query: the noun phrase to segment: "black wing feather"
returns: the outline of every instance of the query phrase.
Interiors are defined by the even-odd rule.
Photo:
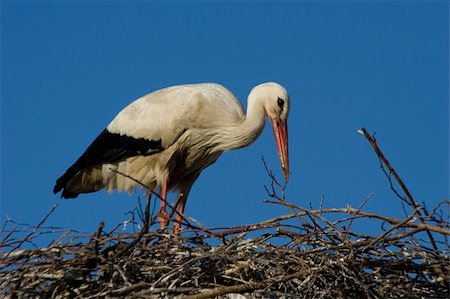
[[[73,198],[78,196],[78,193],[71,192],[64,189],[69,181],[80,171],[86,168],[106,163],[113,163],[133,156],[142,155],[149,155],[158,152],[162,150],[161,139],[155,141],[142,138],[136,138],[109,132],[107,129],[104,129],[86,150],[78,160],[70,167],[66,171],[56,182],[53,192],[56,194],[63,189],[62,197],[67,198]]]

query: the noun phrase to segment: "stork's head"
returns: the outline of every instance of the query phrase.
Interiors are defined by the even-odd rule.
[[[273,82],[267,82],[269,83],[264,83],[257,86],[251,91],[251,96],[262,100],[266,115],[267,115],[271,122],[273,129],[281,165],[285,179],[287,182],[289,177],[289,163],[288,140],[288,134],[287,121],[290,105],[289,96],[285,88],[278,84]]]

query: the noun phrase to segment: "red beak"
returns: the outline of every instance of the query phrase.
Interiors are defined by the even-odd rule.
[[[289,172],[289,163],[288,140],[288,130],[286,121],[279,118],[271,119],[273,129],[280,161],[283,172],[284,178],[287,183],[290,173]]]

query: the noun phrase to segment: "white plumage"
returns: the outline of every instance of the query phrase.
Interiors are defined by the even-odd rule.
[[[161,197],[165,199],[169,190],[177,189],[182,196],[177,210],[178,214],[173,230],[179,231],[185,203],[191,187],[203,169],[215,162],[224,151],[235,149],[249,145],[261,134],[267,114],[272,123],[282,166],[286,179],[288,175],[287,120],[289,109],[289,98],[287,92],[281,85],[274,83],[266,83],[259,85],[252,90],[248,98],[247,116],[243,111],[242,106],[232,93],[219,84],[205,83],[169,87],[156,91],[138,99],[122,110],[88,148],[82,156],[56,182],[54,192],[63,191],[62,197],[72,198],[81,193],[93,192],[102,189],[132,192],[137,187],[147,186],[151,191],[159,188]],[[162,199],[159,221],[162,228],[167,227],[166,204]]]

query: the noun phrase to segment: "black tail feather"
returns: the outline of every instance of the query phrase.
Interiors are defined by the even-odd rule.
[[[153,154],[162,150],[161,139],[157,140],[149,140],[142,138],[136,138],[115,133],[111,133],[105,128],[97,137],[78,160],[57,180],[53,190],[55,194],[62,190],[62,198],[75,198],[80,194],[66,190],[67,185],[72,178],[85,168],[103,164],[104,163],[112,163],[132,156]]]
[[[62,190],[61,198],[76,198],[79,194],[80,193],[71,192],[65,189],[68,183],[72,178],[79,170],[74,169],[75,164],[69,168],[60,178],[58,178],[53,189],[53,193],[56,194]]]

